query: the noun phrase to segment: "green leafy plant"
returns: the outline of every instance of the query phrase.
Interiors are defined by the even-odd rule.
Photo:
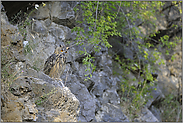
[[[166,96],[165,99],[166,100],[164,100],[160,103],[159,103],[157,107],[160,107],[161,116],[162,118],[162,122],[176,122],[174,121],[178,122],[181,122],[182,120],[182,105],[176,100],[172,94],[170,94]]]
[[[118,35],[120,36],[121,35],[116,29],[116,23],[115,19],[117,15],[117,12],[113,12],[109,10],[113,9],[117,9],[113,6],[117,3],[113,2],[106,2],[92,1],[89,1],[85,2],[81,2],[80,6],[83,11],[83,18],[84,16],[83,22],[87,25],[89,25],[89,31],[85,31],[83,28],[79,27],[75,27],[72,31],[76,31],[77,33],[76,41],[77,40],[78,40],[78,44],[82,45],[83,43],[87,41],[88,44],[93,44],[94,46],[93,48],[95,52],[99,52],[101,48],[99,45],[100,44],[101,44],[109,48],[112,46],[108,43],[107,39],[109,36]],[[83,59],[83,63],[89,67],[85,70],[89,71],[91,70],[93,71],[95,70],[95,66],[90,62],[94,60],[94,59],[87,51],[86,49],[84,52],[81,52],[87,56]],[[85,75],[87,76],[90,75],[90,76],[86,78],[88,79],[92,76],[91,72],[90,74]],[[79,8],[75,8],[75,11],[79,10],[77,9]],[[78,21],[78,23],[82,23],[82,21]]]
[[[121,59],[117,54],[115,59],[121,66],[121,68],[125,73],[123,77],[131,71],[138,71],[138,73],[143,72],[142,78],[144,78],[144,82],[139,81],[139,84],[142,84],[142,87],[137,90],[134,86],[130,86],[128,82],[132,80],[125,79],[121,83],[121,87],[123,95],[122,99],[127,101],[129,96],[133,96],[133,106],[136,111],[138,109],[147,103],[145,101],[152,97],[145,95],[150,92],[149,87],[155,85],[151,72],[155,72],[154,71],[159,68],[153,68],[153,65],[157,63],[160,65],[165,63],[161,58],[160,60],[161,53],[152,42],[139,43],[141,42],[136,39],[144,39],[155,36],[161,32],[155,29],[156,25],[155,21],[157,20],[156,15],[156,11],[162,11],[162,6],[166,3],[159,1],[135,1],[131,2],[127,1],[112,1],[108,2],[92,1],[88,1],[86,2],[82,2],[75,8],[76,14],[79,10],[83,12],[82,16],[83,19],[76,21],[80,24],[83,23],[88,26],[88,30],[82,28],[82,27],[77,26],[71,30],[77,32],[77,44],[83,45],[85,41],[90,45],[95,45],[94,52],[98,52],[101,48],[99,44],[101,44],[110,49],[111,45],[107,41],[108,37],[113,36],[119,36],[128,37],[131,39],[125,44],[128,46],[135,47],[134,43],[138,44],[139,51],[138,51],[136,56],[134,56],[135,60],[125,59]],[[94,58],[87,50],[83,50],[85,51],[80,51],[81,54],[85,54],[85,59],[84,57],[83,62],[87,67],[86,71],[94,71],[95,67],[92,62]],[[163,35],[158,41],[154,40],[154,42],[159,43],[159,46],[163,47],[167,47],[169,49],[175,47],[177,44],[177,42],[173,42],[169,40],[169,35]],[[138,33],[142,33],[140,28],[136,25],[135,21],[138,19],[142,22],[138,25],[145,24],[152,27],[146,30],[152,32],[147,37],[143,37]],[[148,61],[149,65],[140,60],[138,56],[141,56]],[[144,49],[148,49],[152,48],[157,52],[153,52],[152,57],[149,51]],[[85,79],[90,79],[92,76],[92,72],[86,74],[87,78]],[[169,55],[170,50],[166,50],[166,55]],[[146,83],[147,80],[151,81],[150,85]],[[115,70],[113,73],[118,74]],[[142,101],[143,97],[146,100]]]

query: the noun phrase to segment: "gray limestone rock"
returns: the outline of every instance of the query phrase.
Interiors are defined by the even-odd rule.
[[[97,112],[96,116],[97,122],[129,122],[128,117],[127,119],[126,115],[124,115],[120,108],[120,107],[117,106],[109,103],[105,103],[107,104],[102,104],[102,106],[100,110],[100,111]]]

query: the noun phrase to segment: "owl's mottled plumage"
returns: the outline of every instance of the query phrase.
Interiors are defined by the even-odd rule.
[[[61,76],[65,68],[66,62],[66,57],[67,51],[69,48],[70,47],[65,47],[61,45],[60,46],[56,48],[54,53],[47,59],[44,66],[44,70],[43,70],[45,74],[46,74],[53,78],[60,78],[60,74]]]

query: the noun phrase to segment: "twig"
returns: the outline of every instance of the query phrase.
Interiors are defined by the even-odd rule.
[[[167,9],[180,3],[178,0],[177,3],[173,4],[175,3],[170,3],[172,4],[166,7],[161,10],[160,9],[160,13],[161,13]]]
[[[74,45],[69,46],[69,48],[73,47],[73,46],[77,45],[78,41],[77,43],[72,44]],[[78,45],[84,42],[85,42],[87,41],[83,41],[78,44]]]
[[[137,56],[139,61],[139,66],[141,66],[140,58],[138,56],[137,54]],[[140,78],[140,71],[139,69],[138,78],[139,80]],[[141,70],[141,67],[140,68]]]
[[[76,3],[73,8],[74,8],[79,4],[82,2],[80,1]]]
[[[97,21],[97,16],[98,6],[99,0],[97,3],[96,14],[96,19]]]
[[[161,43],[160,42],[152,38],[148,37],[146,37],[152,40],[157,43]]]
[[[181,109],[179,107],[179,110],[176,120],[177,123],[179,120],[179,116],[181,112]]]
[[[130,23],[129,23],[128,19],[125,14],[122,8],[120,6],[120,8],[124,15],[127,21],[129,27],[130,30],[131,27]],[[132,37],[131,31],[131,29],[130,32],[130,38],[132,42],[132,38],[131,35]]]
[[[175,111],[176,108],[175,108],[169,113],[169,117],[171,115],[173,111]]]
[[[115,15],[117,16],[119,12],[121,5],[121,1],[120,3],[117,14]]]
[[[97,17],[98,6],[99,0],[97,3],[96,14],[96,16],[95,27],[94,29],[96,29],[96,25]]]

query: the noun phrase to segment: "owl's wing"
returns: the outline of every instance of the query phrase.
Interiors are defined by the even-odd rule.
[[[44,70],[43,70],[45,74],[49,75],[50,72],[53,66],[55,65],[57,57],[58,57],[58,55],[54,53],[54,54],[51,55],[46,61],[44,65]]]

